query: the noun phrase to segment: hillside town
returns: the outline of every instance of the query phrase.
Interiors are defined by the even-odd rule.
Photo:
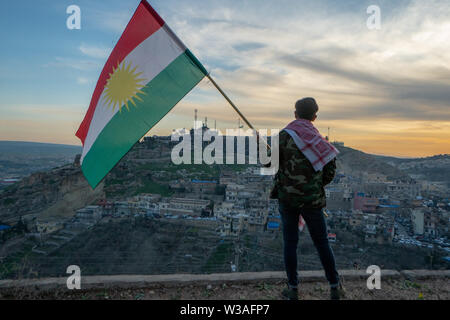
[[[446,199],[430,199],[422,197],[420,187],[416,182],[394,181],[386,181],[386,176],[369,176],[359,183],[349,176],[338,174],[334,181],[326,187],[327,205],[325,213],[331,226],[329,236],[331,241],[336,241],[336,234],[341,229],[359,230],[364,233],[364,240],[369,243],[412,245],[449,250],[450,205]],[[217,181],[195,180],[177,182],[177,187],[185,190],[186,194],[193,193],[203,195],[200,197],[165,197],[158,194],[140,194],[123,201],[101,201],[96,205],[91,205],[77,211],[70,224],[89,226],[95,224],[103,217],[143,216],[153,219],[179,219],[213,221],[210,225],[223,237],[235,237],[245,230],[264,232],[278,231],[281,226],[277,200],[269,199],[272,177],[259,175],[256,168],[250,168],[243,172],[224,172]],[[224,190],[224,195],[217,195],[217,189]]]
[[[27,226],[30,236],[38,237],[39,241],[33,248],[34,253],[47,255],[69,242],[80,233],[106,221],[111,221],[130,218],[140,218],[154,220],[183,221],[201,225],[223,239],[235,239],[248,232],[266,234],[280,233],[281,224],[277,200],[269,199],[274,177],[259,174],[259,167],[255,165],[237,167],[223,166],[216,170],[204,165],[199,169],[170,164],[170,151],[173,144],[168,137],[144,137],[110,174],[105,181],[104,193],[86,206],[75,210],[72,215],[59,218],[42,218],[39,214],[21,215],[21,219]],[[359,237],[363,243],[371,244],[425,248],[438,253],[448,262],[450,258],[450,201],[446,195],[448,191],[432,184],[414,179],[406,175],[393,178],[381,173],[356,172],[352,175],[338,166],[338,171],[332,183],[326,187],[327,206],[324,212],[327,218],[329,240],[333,243],[345,244],[344,235],[349,232]],[[59,173],[69,177],[79,171],[79,155],[74,164],[61,167]],[[11,225],[1,225],[0,233],[6,233]],[[343,142],[334,142],[337,148],[345,149]]]

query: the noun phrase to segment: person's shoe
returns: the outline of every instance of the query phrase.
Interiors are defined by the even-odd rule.
[[[282,295],[285,299],[290,300],[298,300],[298,289],[296,288],[288,288],[290,287],[286,288],[282,291]]]
[[[330,289],[330,299],[333,300],[340,300],[340,299],[345,297],[345,291],[343,287],[341,281],[337,287],[331,288]]]

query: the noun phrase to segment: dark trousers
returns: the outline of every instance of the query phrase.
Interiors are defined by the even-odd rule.
[[[328,281],[331,286],[337,286],[339,280],[339,276],[336,268],[334,255],[328,241],[328,237],[325,219],[321,209],[292,209],[283,205],[280,203],[279,208],[283,229],[284,251],[284,260],[288,281],[289,287],[297,287],[298,283],[297,264],[297,250],[299,231],[298,227],[299,215],[302,215],[318,253]]]

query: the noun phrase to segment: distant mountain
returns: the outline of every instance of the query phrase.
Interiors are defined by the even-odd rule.
[[[378,160],[384,161],[411,176],[417,178],[430,181],[437,181],[446,182],[450,187],[450,154],[443,154],[434,156],[419,158],[409,158],[405,159],[392,157],[380,156],[375,156]]]
[[[76,154],[81,153],[82,148],[77,146],[43,143],[27,142],[5,141],[0,141],[0,189],[5,186],[1,182],[2,179],[10,177],[17,178],[23,178],[35,172],[49,170],[69,163],[73,163]]]
[[[373,155],[375,157],[387,162],[392,162],[396,164],[406,163],[410,163],[414,162],[423,161],[447,160],[450,160],[450,154],[438,154],[440,155],[436,155],[425,157],[405,158],[400,158],[391,156]]]
[[[0,141],[0,154],[3,155],[16,155],[14,156],[25,155],[31,157],[37,157],[35,156],[44,157],[75,156],[76,154],[81,153],[82,148],[80,146],[66,145],[61,144],[39,143],[34,142],[12,141]]]

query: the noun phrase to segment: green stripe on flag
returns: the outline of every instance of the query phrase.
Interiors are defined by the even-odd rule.
[[[201,63],[192,52],[188,49],[185,52],[187,55],[192,61],[204,74],[205,76],[209,73],[207,71]]]
[[[135,100],[136,108],[131,103],[129,112],[124,106],[121,112],[118,112],[104,128],[83,160],[82,170],[91,187],[95,188],[106,175],[132,147],[132,146],[154,126],[188,93],[204,78],[206,69],[199,69],[198,64],[192,58],[192,53],[186,51],[178,57],[165,69],[146,85],[142,90],[146,95],[139,95],[143,101]]]

